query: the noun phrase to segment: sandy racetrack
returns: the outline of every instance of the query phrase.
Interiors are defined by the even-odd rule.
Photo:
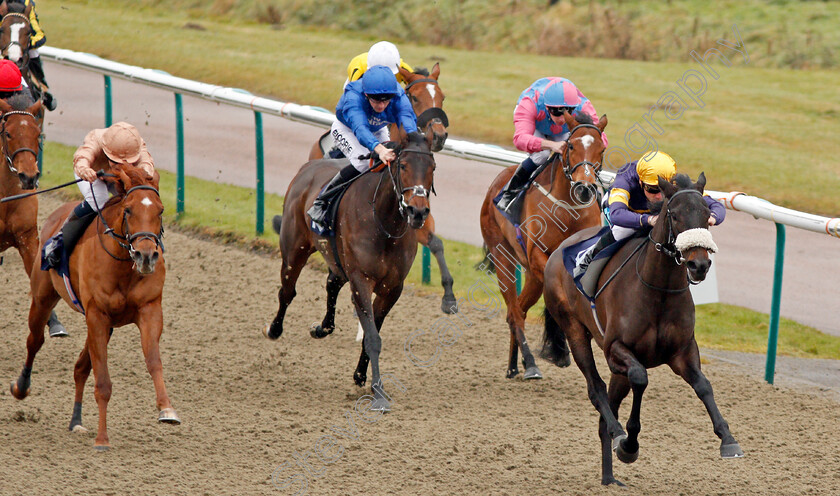
[[[309,337],[309,324],[322,319],[325,273],[306,269],[298,285],[298,295],[287,315],[284,335],[275,343],[264,339],[259,329],[275,315],[280,260],[170,232],[166,236],[167,282],[164,299],[164,333],[161,346],[167,388],[183,422],[182,426],[158,425],[152,384],[145,367],[135,327],[116,329],[108,351],[114,392],[108,409],[112,451],[100,454],[92,449],[94,433],[80,435],[67,432],[73,401],[73,365],[85,338],[82,318],[63,303],[57,308],[72,337],[48,340],[36,360],[31,396],[19,402],[8,393],[8,383],[18,375],[25,351],[28,285],[17,253],[8,252],[0,270],[3,325],[0,348],[0,494],[293,494],[304,481],[310,494],[618,494],[617,488],[601,488],[597,415],[587,398],[583,377],[575,366],[561,370],[537,360],[547,379],[535,383],[503,379],[509,338],[502,316],[489,317],[466,302],[461,320],[454,318],[449,329],[461,329],[449,347],[440,347],[434,365],[420,368],[405,354],[404,343],[413,330],[431,328],[440,317],[438,297],[407,295],[402,298],[384,324],[382,366],[406,387],[391,386],[394,412],[365,421],[350,413],[363,391],[353,385],[352,375],[359,353],[347,288],[341,293],[337,323],[344,329],[320,341]],[[666,368],[653,370],[643,406],[640,460],[629,466],[616,461],[616,476],[631,487],[620,494],[836,494],[840,479],[840,408],[828,398],[766,385],[719,361],[704,364],[720,407],[747,456],[739,460],[721,460],[709,417],[690,388]],[[92,376],[85,393],[84,426],[95,431],[97,418]],[[415,341],[415,357],[429,358],[435,349],[428,333]],[[528,326],[533,349],[540,340],[539,326]],[[41,211],[52,211],[57,201],[46,198]],[[318,446],[331,463],[323,464],[315,453]],[[626,400],[620,419],[625,422],[630,403]],[[292,481],[284,490],[272,484],[276,482]],[[350,417],[358,430],[351,435]]]

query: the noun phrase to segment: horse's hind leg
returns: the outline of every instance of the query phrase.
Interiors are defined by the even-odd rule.
[[[338,295],[341,289],[347,281],[343,278],[330,271],[328,276],[326,288],[327,294],[327,310],[321,324],[313,327],[310,331],[312,338],[321,338],[325,337],[333,332],[335,327],[334,319],[335,317],[335,308]]]
[[[75,393],[74,402],[74,406],[69,427],[70,432],[86,432],[87,430],[82,425],[82,404],[84,388],[92,368],[90,356],[86,343],[78,358],[74,368]]]
[[[714,432],[721,440],[720,452],[722,458],[739,458],[744,456],[742,449],[731,433],[728,424],[720,413],[715,401],[711,384],[701,371],[699,353],[695,342],[685,354],[679,355],[669,364],[674,372],[681,376],[693,389],[704,405],[713,423]]]
[[[271,324],[264,330],[264,334],[270,339],[275,340],[281,336],[283,331],[283,321],[287,308],[296,295],[295,285],[305,263],[314,250],[305,240],[301,239],[296,243],[284,243],[284,235],[281,234],[282,267],[281,272],[281,287],[278,293],[279,306],[277,314]],[[286,221],[291,222],[292,218]]]
[[[425,244],[434,256],[438,263],[441,275],[441,283],[444,290],[444,294],[442,298],[441,308],[444,313],[449,314],[457,313],[458,309],[457,305],[457,301],[453,291],[453,286],[454,280],[448,268],[444,255],[444,246],[442,240],[433,233],[433,227],[429,227],[428,237]],[[419,232],[418,239],[423,239]],[[427,221],[428,226],[431,215]]]
[[[539,299],[543,292],[543,283],[532,274],[527,275],[526,282],[517,300],[518,307],[522,310],[523,318],[527,312]],[[524,335],[524,317],[521,332],[521,341],[520,346],[522,353],[522,359],[525,370],[523,377],[525,379],[542,379],[543,375],[535,362],[534,356],[531,352]]]
[[[25,232],[15,234],[18,251],[22,258],[27,277],[31,277],[32,269],[36,262],[40,264],[40,257],[38,253],[39,244],[37,231],[33,223],[33,228]],[[53,310],[48,320],[49,332],[49,337],[65,337],[69,335]]]

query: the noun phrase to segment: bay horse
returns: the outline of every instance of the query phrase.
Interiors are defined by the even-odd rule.
[[[17,65],[34,99],[41,101],[43,94],[43,89],[40,81],[33,80],[32,76],[29,70],[29,63],[30,37],[31,33],[30,14],[33,4],[25,5],[21,3],[9,3],[4,0],[0,4],[0,52],[2,58],[9,59]],[[38,121],[39,127],[43,128],[43,122],[45,110],[42,106],[35,114]]]
[[[34,102],[29,93],[23,92],[14,95],[7,100],[0,100],[0,144],[5,165],[0,176],[0,195],[5,198],[37,189],[40,176],[37,160],[40,143],[41,130],[37,117],[42,108],[42,101]],[[30,277],[38,252],[38,236],[37,227],[38,201],[36,196],[32,195],[21,199],[0,203],[0,253],[11,247],[16,248],[21,257],[28,278]],[[53,311],[49,318],[50,335],[55,337],[68,335],[66,331]]]
[[[416,230],[420,228],[429,215],[428,195],[433,183],[435,161],[425,137],[419,132],[410,134],[396,147],[397,159],[377,172],[365,172],[349,185],[336,213],[334,238],[319,237],[310,230],[307,212],[323,187],[348,160],[323,159],[310,161],[303,165],[289,186],[285,196],[284,212],[279,229],[279,244],[282,257],[281,286],[278,294],[279,308],[274,320],[264,330],[265,335],[274,341],[282,335],[285,312],[296,294],[295,285],[304,265],[312,253],[319,250],[330,267],[327,282],[327,310],[322,323],[311,330],[312,337],[321,338],[333,332],[336,300],[341,288],[349,281],[356,312],[364,331],[360,358],[352,380],[360,387],[364,387],[370,363],[374,399],[370,409],[386,412],[390,410],[390,403],[383,390],[380,378],[379,360],[381,348],[381,330],[384,319],[398,299],[417,251]]]
[[[541,379],[542,375],[528,346],[524,331],[527,310],[539,300],[543,289],[543,270],[549,255],[568,236],[584,228],[600,225],[600,210],[596,199],[597,191],[595,186],[605,150],[601,136],[608,122],[606,114],[600,118],[597,125],[585,114],[572,115],[566,111],[564,118],[570,132],[562,154],[555,154],[537,176],[533,184],[517,202],[523,202],[521,227],[517,229],[496,207],[493,201],[514,173],[516,166],[505,168],[492,182],[482,205],[480,216],[481,231],[488,254],[480,268],[485,269],[494,264],[500,289],[507,307],[506,319],[510,330],[509,362],[506,377],[513,378],[518,375],[518,351],[522,352],[525,379]],[[516,263],[525,267],[527,277],[521,293],[517,296],[515,284]],[[568,357],[556,361],[557,366],[568,366]]]
[[[647,237],[632,239],[619,249],[604,268],[599,280],[594,307],[576,288],[571,277],[564,268],[562,248],[585,238],[585,231],[570,238],[551,255],[545,268],[545,296],[546,310],[544,350],[551,357],[567,355],[570,348],[575,361],[586,379],[589,398],[600,414],[599,430],[602,452],[602,484],[624,485],[613,476],[611,447],[622,462],[631,463],[638,458],[641,400],[648,382],[646,369],[665,364],[690,384],[710,415],[715,433],[721,440],[720,453],[723,458],[743,457],[743,452],[731,433],[714,400],[711,384],[702,373],[698,348],[694,335],[695,309],[688,285],[704,280],[711,263],[709,255],[716,247],[708,230],[709,209],[702,196],[706,181],[702,172],[695,184],[686,174],[677,174],[672,183],[659,177],[659,185],[665,197],[658,220]],[[611,373],[608,391],[597,370],[591,346],[592,338],[603,351]],[[617,419],[620,404],[632,389],[633,399],[626,434]]]
[[[163,322],[161,303],[165,274],[162,239],[163,233],[162,215],[163,207],[158,191],[159,175],[149,176],[140,168],[117,166],[103,178],[116,194],[103,206],[97,218],[87,229],[71,254],[69,261],[69,282],[75,293],[70,294],[61,276],[55,271],[34,270],[31,277],[32,300],[29,316],[29,331],[26,360],[20,376],[11,385],[11,394],[18,399],[23,399],[30,393],[30,379],[35,356],[44,342],[44,325],[51,309],[62,299],[72,308],[84,314],[88,329],[87,339],[75,365],[75,401],[69,429],[73,432],[83,431],[81,412],[84,387],[92,368],[95,378],[94,395],[99,407],[99,424],[94,449],[106,450],[110,447],[106,421],[107,406],[111,395],[111,384],[107,363],[107,346],[114,328],[134,323],[138,326],[146,365],[154,384],[160,422],[179,424],[180,420],[171,404],[165,388],[159,351]],[[60,207],[47,218],[41,233],[41,242],[45,242],[58,231],[76,204],[71,202]]]
[[[448,118],[442,107],[445,96],[439,84],[440,66],[436,62],[431,72],[419,68],[412,72],[400,67],[400,73],[407,83],[405,90],[417,117],[418,129],[425,134],[433,153],[442,150],[448,135],[447,128],[449,124]],[[429,249],[437,261],[441,275],[441,282],[444,292],[441,303],[441,309],[445,314],[457,313],[457,302],[452,287],[454,282],[445,259],[443,241],[435,235],[434,217],[430,215],[421,229],[416,233],[418,241]],[[310,150],[309,160],[324,158],[324,152],[319,139]],[[396,142],[405,138],[405,131],[396,125],[392,125],[390,131],[392,137]]]

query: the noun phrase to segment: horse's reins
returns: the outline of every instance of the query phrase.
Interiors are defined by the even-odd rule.
[[[161,223],[161,229],[158,234],[146,231],[141,231],[132,234],[128,232],[127,217],[128,214],[124,209],[123,214],[123,234],[118,234],[110,227],[105,219],[94,195],[93,200],[96,207],[98,219],[105,227],[104,231],[97,230],[97,235],[102,247],[109,256],[118,261],[132,261],[132,256],[136,250],[133,246],[134,241],[146,239],[150,239],[155,241],[156,247],[160,247],[162,253],[165,252],[163,240],[164,230],[163,223]],[[129,252],[129,258],[120,258],[111,253],[106,247],[102,238],[102,234],[106,234],[112,237],[123,248]],[[128,195],[137,190],[150,190],[159,196],[158,190],[152,186],[146,185],[140,185],[131,188],[125,193],[120,201],[120,204]],[[112,177],[116,177],[111,174],[103,174],[103,176]]]
[[[25,115],[33,118],[37,122],[36,117],[31,113],[24,111],[14,110],[5,113],[0,116],[0,122],[2,122],[2,126],[0,126],[0,135],[2,135],[2,145],[4,154],[10,171],[14,174],[19,174],[19,171],[14,167],[13,162],[16,155],[22,152],[30,152],[34,154],[37,161],[38,151],[25,147],[18,148],[10,154],[8,148],[8,144],[5,129],[8,116],[13,115]]]

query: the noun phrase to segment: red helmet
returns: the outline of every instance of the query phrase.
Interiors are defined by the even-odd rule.
[[[8,59],[0,60],[0,91],[5,92],[13,92],[22,90],[22,78],[20,70],[15,63]]]

